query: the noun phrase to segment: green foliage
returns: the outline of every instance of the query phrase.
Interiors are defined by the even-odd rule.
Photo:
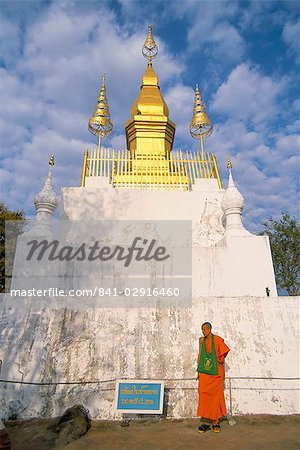
[[[26,225],[26,220],[24,212],[20,210],[16,211],[9,210],[3,203],[0,203],[0,292],[5,292],[9,291],[16,245],[18,235],[22,234]]]
[[[270,219],[261,223],[264,229],[260,234],[265,234],[269,236],[270,240],[276,279],[277,285],[286,290],[289,295],[295,296],[299,294],[300,288],[300,226],[295,216],[292,216],[287,213],[282,213],[281,219],[277,220]]]

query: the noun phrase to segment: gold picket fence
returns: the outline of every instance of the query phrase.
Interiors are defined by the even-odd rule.
[[[217,178],[219,188],[223,189],[215,155],[207,152],[202,159],[200,152],[195,152],[179,150],[171,152],[169,157],[157,155],[149,155],[132,159],[130,157],[130,152],[126,150],[118,150],[101,148],[90,151],[85,150],[82,172],[81,186],[84,187],[85,183],[87,177],[106,177],[113,187],[124,188],[144,189],[191,190],[196,180],[200,178],[208,179]]]

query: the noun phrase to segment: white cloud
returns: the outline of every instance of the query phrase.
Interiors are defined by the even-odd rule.
[[[42,20],[38,20],[30,27],[26,36],[26,58],[46,54],[49,58],[58,59],[61,57],[66,58],[77,54],[77,46],[85,43],[88,48],[90,34],[94,28],[98,23],[98,18],[96,14],[90,15],[77,16],[74,14],[67,14],[66,10],[56,3],[51,6],[46,12]]]
[[[223,66],[229,63],[240,61],[245,51],[245,45],[244,40],[237,27],[233,23],[233,19],[239,12],[239,7],[238,3],[230,2],[207,2],[200,4],[190,1],[188,2],[173,2],[171,8],[175,15],[186,18],[190,23],[187,36],[188,48],[188,52],[192,53],[200,49],[210,55],[210,58],[220,61]]]
[[[18,153],[18,147],[20,143],[25,141],[30,138],[30,133],[27,129],[13,122],[9,122],[0,117],[0,139],[2,147],[3,148],[1,152],[2,157],[8,154],[14,153]]]
[[[299,144],[299,136],[295,134],[287,135],[283,135],[283,136],[279,134],[278,136],[277,145],[277,149],[281,152],[286,156],[290,154],[295,154],[298,148]]]
[[[286,83],[286,79],[275,80],[268,76],[263,75],[257,68],[243,62],[235,68],[230,74],[227,80],[220,86],[215,95],[213,105],[213,109],[217,112],[231,117],[235,119],[248,120],[253,124],[257,125],[261,122],[272,120],[279,115],[280,111],[278,107],[278,97]]]
[[[298,112],[299,110],[300,112],[300,98],[299,98],[295,100],[294,101],[292,104],[293,109]]]
[[[9,65],[14,62],[15,59],[19,56],[20,48],[20,35],[18,27],[16,24],[10,21],[3,16],[0,15],[0,54],[2,58],[5,65]]]
[[[288,45],[291,52],[295,54],[296,58],[296,61],[300,62],[300,47],[299,43],[300,37],[300,19],[297,20],[299,21],[293,22],[289,22],[284,25],[282,33],[282,37],[284,42]]]
[[[166,92],[166,95],[164,96],[169,108],[170,119],[176,124],[176,128],[175,139],[188,141],[193,141],[189,133],[189,123],[192,117],[193,106],[194,98],[194,91],[191,87],[185,86],[181,84],[177,84]]]
[[[45,106],[38,97],[34,89],[30,88],[22,79],[21,75],[11,73],[6,69],[0,67],[0,94],[2,103],[0,113],[2,117],[10,123],[14,123],[18,125],[25,125],[30,123],[31,127],[37,120],[41,120]]]
[[[245,49],[244,41],[237,28],[230,24],[225,22],[226,23],[222,23],[217,27],[210,33],[210,39],[207,41],[213,43],[212,53],[225,65],[229,62],[233,62],[240,61],[244,53]]]
[[[115,134],[111,137],[110,142],[112,148],[119,150],[123,150],[127,148],[126,139],[125,133],[118,135]]]
[[[292,124],[287,125],[286,129],[288,133],[299,132],[300,128],[300,118],[298,119],[291,123]]]

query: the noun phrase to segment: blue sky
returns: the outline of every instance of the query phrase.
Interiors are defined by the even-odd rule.
[[[114,1],[0,1],[0,75],[1,109],[0,113],[1,147],[1,189],[3,201],[12,208],[23,208],[28,215],[33,213],[33,197],[41,188],[48,169],[48,160],[51,152],[55,152],[54,187],[58,194],[62,186],[79,186],[84,148],[96,147],[96,138],[87,131],[87,123],[97,100],[102,74],[106,72],[107,92],[114,131],[102,144],[108,147],[125,148],[124,122],[129,118],[132,104],[137,95],[146,62],[140,52],[145,38],[148,24],[152,24],[159,53],[153,64],[160,80],[161,89],[169,107],[170,117],[176,124],[175,148],[196,149],[199,144],[189,136],[188,126],[192,113],[195,83],[198,82],[210,117],[214,124],[214,133],[206,141],[206,150],[215,153],[225,186],[227,182],[226,161],[230,155],[233,163],[234,178],[245,198],[244,222],[251,231],[258,231],[260,221],[270,217],[278,217],[283,210],[298,215],[297,196],[299,192],[299,130],[300,88],[299,75],[300,53],[300,1],[244,1],[163,1],[141,2],[124,0]]]

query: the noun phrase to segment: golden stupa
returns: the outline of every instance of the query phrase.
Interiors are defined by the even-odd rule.
[[[127,147],[130,153],[130,162],[121,174],[116,175],[114,179],[116,184],[120,185],[125,184],[143,185],[154,188],[162,185],[167,188],[169,186],[175,187],[177,186],[185,190],[189,190],[189,179],[184,170],[183,165],[179,168],[175,166],[170,160],[170,153],[172,150],[175,132],[175,125],[169,118],[169,110],[160,90],[158,77],[152,66],[152,59],[157,56],[158,51],[157,46],[154,40],[151,25],[148,28],[148,35],[142,50],[143,55],[148,59],[148,65],[142,79],[142,84],[138,95],[131,109],[131,117],[125,124]]]
[[[105,177],[114,188],[181,190],[190,191],[198,178],[217,178],[220,189],[222,187],[215,156],[204,153],[203,139],[211,134],[213,128],[210,120],[207,115],[198,86],[196,85],[194,109],[190,127],[190,132],[193,138],[200,139],[201,152],[177,151],[172,151],[176,125],[169,119],[169,110],[160,90],[158,77],[152,66],[152,60],[158,55],[158,49],[153,36],[152,27],[148,25],[148,33],[142,49],[142,54],[147,58],[148,62],[142,81],[139,93],[131,109],[131,116],[125,125],[127,151],[118,151],[100,148],[100,137],[109,135],[112,130],[106,93],[104,79],[95,112],[89,122],[89,130],[94,134],[98,135],[98,149],[89,154],[86,149],[82,174],[82,187],[84,187],[86,177]]]
[[[169,111],[166,103],[160,91],[159,82],[158,78],[152,66],[152,59],[157,55],[157,47],[153,38],[151,25],[148,28],[148,36],[143,47],[143,53],[148,59],[148,65],[142,79],[142,84],[138,96],[131,109],[131,118],[126,122],[125,127],[128,148],[132,157],[138,158],[150,156],[159,158],[161,156],[167,157],[172,149],[175,131],[175,125],[169,118]],[[153,52],[145,51],[151,48]]]

